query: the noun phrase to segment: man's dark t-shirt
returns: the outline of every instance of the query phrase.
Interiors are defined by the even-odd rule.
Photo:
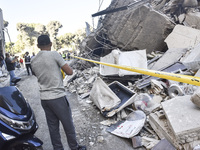
[[[10,58],[6,58],[5,60],[8,72],[9,71],[15,70],[15,66],[14,63],[11,63],[11,59]]]

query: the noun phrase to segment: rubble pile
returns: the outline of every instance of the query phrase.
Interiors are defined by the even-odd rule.
[[[200,108],[199,87],[195,84],[182,83],[177,80],[170,80],[122,70],[75,59],[71,66],[77,70],[74,76],[65,78],[65,86],[72,92],[76,92],[80,97],[93,106],[95,105],[107,119],[100,124],[108,126],[107,131],[115,135],[132,140],[133,148],[144,147],[148,149],[158,150],[162,147],[162,150],[191,150],[200,148]],[[110,6],[106,10],[94,14],[94,16],[106,14],[105,17],[100,19],[99,28],[92,32],[84,39],[80,48],[81,52],[80,56],[86,58],[114,64],[122,66],[129,66],[170,73],[200,77],[200,54],[199,50],[200,46],[200,30],[199,26],[200,18],[199,5],[199,0],[125,0],[116,0],[111,2]],[[200,82],[196,77],[193,82]]]

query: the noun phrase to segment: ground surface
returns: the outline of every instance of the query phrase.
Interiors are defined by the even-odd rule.
[[[78,142],[82,145],[86,145],[89,150],[133,150],[131,139],[124,139],[111,134],[106,131],[107,126],[100,125],[100,122],[106,119],[101,115],[99,111],[94,105],[86,103],[84,99],[79,98],[76,93],[70,93],[66,90],[69,101],[71,106],[75,127],[76,129]],[[50,139],[47,125],[43,110],[40,103],[39,90],[35,76],[27,76],[25,70],[21,70],[21,73],[17,74],[22,77],[21,81],[17,85],[20,90],[29,103],[35,113],[36,118],[39,128],[35,135],[44,142],[43,146],[44,150],[53,150]],[[68,146],[64,131],[61,124],[61,130],[60,130],[62,138],[63,143],[65,150],[70,150]],[[3,82],[3,84],[6,85],[6,81]]]

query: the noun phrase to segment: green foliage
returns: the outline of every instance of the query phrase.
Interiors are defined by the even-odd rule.
[[[67,33],[59,37],[58,36],[59,29],[62,28],[62,24],[58,21],[50,21],[46,26],[38,23],[18,23],[16,26],[18,32],[19,30],[19,32],[16,43],[6,43],[6,51],[14,53],[21,52],[25,50],[26,49],[30,49],[34,51],[37,51],[34,49],[37,49],[36,44],[37,46],[37,37],[42,34],[48,34],[50,37],[52,41],[54,50],[58,50],[66,47],[75,49],[80,42],[85,36],[85,34],[84,30],[79,30],[75,33]]]
[[[71,33],[67,33],[63,35],[58,38],[59,42],[59,48],[69,47],[70,45],[70,44],[74,43],[74,41],[75,35]]]
[[[52,21],[48,23],[46,27],[47,31],[49,34],[52,41],[53,46],[54,47],[52,48],[56,50],[59,49],[59,44],[58,46],[59,43],[57,37],[59,29],[62,28],[62,24],[58,21]]]
[[[78,29],[80,30],[78,30],[74,33],[67,33],[59,37],[58,38],[58,45],[59,49],[64,48],[68,48],[73,50],[74,51],[76,50],[80,43],[86,35],[84,31],[85,30]]]
[[[14,43],[12,43],[8,42],[10,43],[6,43],[5,48],[7,52],[12,53],[12,48],[14,45]]]
[[[21,50],[25,48],[25,45],[22,43],[17,41],[16,43],[12,43],[14,42],[10,43],[10,42],[6,43],[5,48],[7,53],[8,52],[12,54],[15,54],[21,52]]]

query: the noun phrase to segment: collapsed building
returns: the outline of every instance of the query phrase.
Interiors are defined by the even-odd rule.
[[[108,67],[77,59],[70,65],[77,70],[74,76],[65,78],[65,85],[71,92],[75,92],[83,98],[94,103],[105,117],[110,118],[117,115],[123,121],[109,124],[108,132],[124,138],[131,138],[133,143],[133,147],[136,148],[143,146],[147,149],[159,150],[162,146],[162,150],[185,149],[185,150],[200,149],[200,119],[199,84],[190,84],[182,82],[178,80],[171,80],[123,70],[118,68]],[[199,68],[200,54],[199,50],[200,46],[200,28],[199,24],[200,20],[199,4],[198,0],[121,0],[114,0],[107,9],[92,15],[93,17],[100,16],[98,27],[94,31],[90,31],[88,35],[82,42],[80,46],[80,56],[86,58],[123,66],[123,65],[142,68],[164,72],[179,74],[191,77],[197,77],[196,81],[191,81],[198,83],[200,75]],[[116,127],[121,123],[125,126],[131,123],[132,128],[131,132],[125,133]],[[151,138],[143,137],[140,132],[143,127],[147,128],[150,134],[155,134],[157,138]]]

